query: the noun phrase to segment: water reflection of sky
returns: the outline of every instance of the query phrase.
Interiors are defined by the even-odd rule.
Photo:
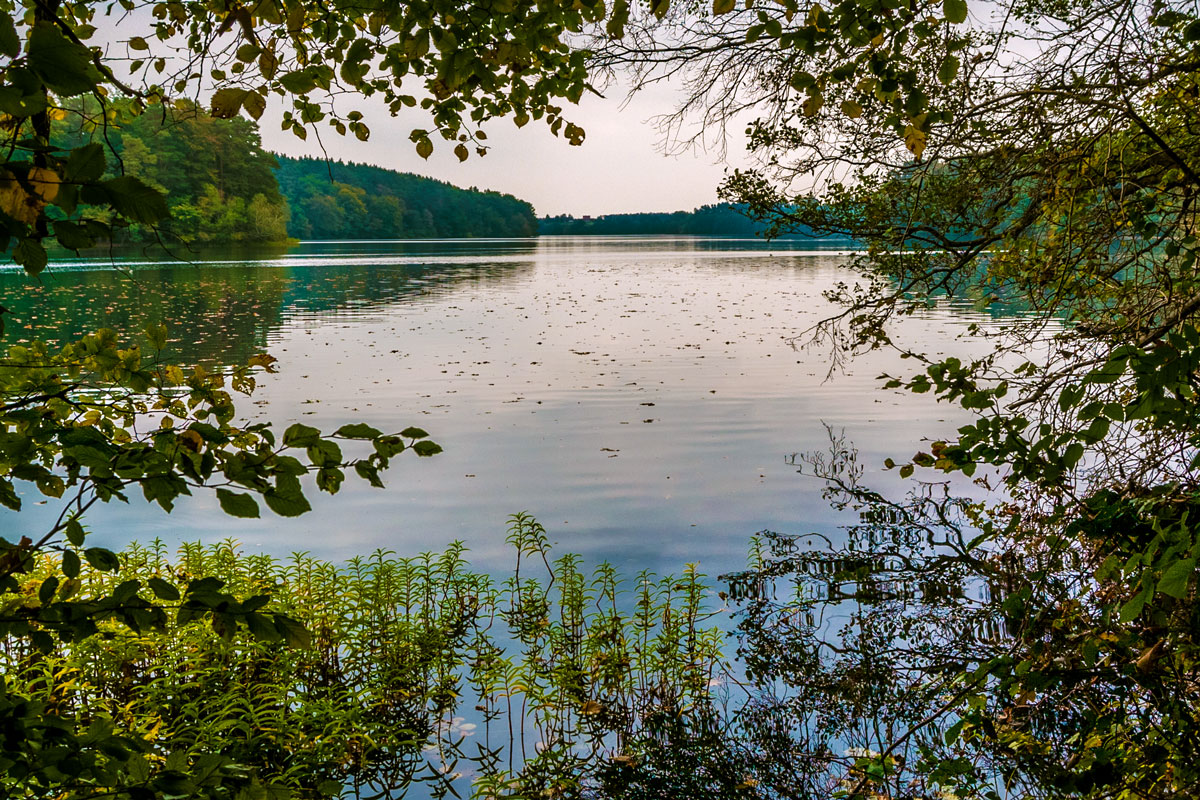
[[[38,286],[17,274],[0,275],[0,300],[15,311],[17,336],[59,338],[103,324],[134,332],[157,320],[170,325],[174,357],[224,362],[265,348],[279,359],[279,374],[262,378],[257,394],[242,405],[249,415],[284,425],[297,420],[328,429],[358,419],[391,431],[418,424],[447,450],[435,459],[400,458],[386,476],[387,490],[372,490],[350,480],[337,498],[319,497],[312,513],[296,520],[231,520],[218,515],[213,497],[190,499],[169,516],[140,502],[103,508],[89,517],[97,542],[237,538],[251,549],[283,554],[296,549],[336,559],[382,547],[409,554],[465,539],[479,565],[501,570],[509,561],[503,540],[506,516],[522,509],[538,516],[561,546],[629,567],[671,571],[692,560],[712,574],[740,566],[749,536],[762,529],[835,532],[840,519],[820,497],[820,485],[798,474],[790,454],[826,446],[828,424],[859,446],[869,480],[895,487],[895,478],[880,471],[885,456],[906,457],[921,446],[921,436],[946,435],[962,417],[926,398],[879,390],[877,375],[914,369],[890,352],[870,353],[828,380],[829,352],[794,349],[785,341],[832,311],[821,293],[848,275],[844,243],[815,251],[809,243],[716,239],[564,237],[510,241],[311,243],[289,252],[210,257],[211,263],[175,264],[156,258],[125,260],[125,273],[105,268],[108,260],[55,264]],[[996,324],[997,320],[941,305],[900,325],[897,342],[937,352],[966,355],[979,346],[961,337],[970,321]],[[57,509],[47,505],[0,517],[6,538],[36,531]]]

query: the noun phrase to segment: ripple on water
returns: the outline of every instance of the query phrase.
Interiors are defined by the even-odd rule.
[[[151,322],[166,322],[173,337],[171,357],[227,364],[266,348],[279,359],[279,374],[263,377],[253,401],[242,406],[255,418],[332,427],[357,419],[391,431],[417,423],[447,450],[435,459],[400,458],[386,476],[385,492],[349,484],[337,498],[318,498],[312,513],[295,521],[221,519],[210,496],[187,500],[170,518],[139,503],[102,509],[90,521],[103,542],[235,538],[278,555],[298,549],[337,559],[380,547],[411,554],[463,538],[482,565],[501,569],[510,560],[503,542],[506,515],[525,509],[539,518],[562,546],[625,565],[671,571],[692,560],[712,574],[741,566],[748,538],[758,530],[835,532],[841,518],[820,498],[820,485],[798,474],[791,455],[827,446],[829,424],[858,445],[870,478],[894,487],[896,479],[879,471],[884,456],[906,457],[920,447],[920,436],[947,432],[961,419],[929,399],[879,390],[876,375],[913,370],[891,352],[875,352],[830,375],[830,352],[819,347],[795,349],[788,340],[832,312],[821,292],[852,276],[847,248],[814,252],[806,243],[664,238],[616,239],[559,237],[536,240],[437,242],[318,242],[288,253],[219,257],[188,265],[166,259],[122,261],[123,274],[94,259],[55,263],[37,288],[15,273],[0,277],[26,337],[67,337],[104,325],[137,332]],[[937,352],[970,354],[980,346],[962,336],[971,322],[995,328],[1007,320],[944,303],[898,324],[897,341]],[[8,537],[36,530],[54,511],[49,505],[0,518]]]

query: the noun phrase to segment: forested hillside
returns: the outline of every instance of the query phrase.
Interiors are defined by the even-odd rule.
[[[55,145],[65,149],[78,147],[103,135],[121,161],[111,160],[107,177],[132,176],[164,194],[171,214],[156,227],[140,224],[127,225],[117,232],[118,241],[145,242],[160,237],[167,243],[281,242],[287,238],[398,238],[521,237],[537,235],[537,222],[532,205],[509,195],[458,188],[445,182],[367,165],[278,157],[263,149],[257,124],[244,118],[217,119],[192,107],[174,108],[161,114],[101,120],[88,101],[54,128]]]
[[[109,159],[108,176],[132,176],[165,194],[170,215],[153,228],[138,223],[122,228],[118,238],[128,241],[148,241],[160,236],[167,242],[281,241],[286,238],[287,208],[273,175],[274,156],[262,149],[257,124],[245,119],[216,119],[192,107],[173,108],[160,113],[129,117],[104,118],[88,103],[81,103],[53,130],[56,147],[74,148],[102,137],[120,159]]]
[[[539,219],[538,232],[543,235],[714,235],[754,237],[762,235],[766,225],[747,216],[742,207],[729,203],[702,206],[692,211],[611,214],[595,217],[576,217],[564,215]],[[803,232],[790,232],[795,236],[802,236]]]
[[[281,190],[292,210],[288,233],[301,239],[346,238],[435,238],[478,237],[523,237],[536,235],[538,223],[531,204],[499,192],[462,189],[445,182],[368,165],[311,158],[295,159],[280,156],[276,174]]]

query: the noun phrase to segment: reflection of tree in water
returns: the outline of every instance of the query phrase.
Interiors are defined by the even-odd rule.
[[[353,312],[378,309],[389,305],[466,288],[489,289],[530,274],[533,265],[523,262],[513,263],[362,265],[325,265],[288,268],[288,281],[283,299],[284,315],[318,316],[342,311]]]
[[[860,486],[855,452],[835,438],[830,455],[804,458],[811,471],[829,483],[826,496],[837,508],[858,511],[861,522],[848,528],[845,544],[837,546],[821,535],[794,537],[765,532],[755,539],[748,570],[725,577],[731,598],[740,605],[739,654],[754,691],[736,716],[736,741],[752,763],[760,792],[769,796],[826,797],[840,789],[852,789],[869,754],[887,754],[885,773],[896,797],[926,796],[928,781],[910,786],[923,750],[940,738],[951,721],[932,713],[953,692],[966,652],[972,660],[1004,646],[980,572],[990,570],[988,558],[970,547],[969,502],[948,496],[943,487],[927,488],[898,504]]]
[[[334,263],[315,266],[181,264],[177,266],[137,267],[128,272],[110,268],[91,270],[49,270],[38,281],[17,273],[0,273],[0,298],[9,311],[6,344],[41,339],[58,346],[100,328],[111,328],[128,339],[138,339],[149,324],[166,324],[171,342],[163,357],[177,362],[228,365],[244,363],[251,355],[267,349],[270,335],[294,315],[323,316],[344,312],[353,314],[468,285],[486,286],[527,272],[528,264],[363,265]]]
[[[185,363],[204,362],[225,365],[244,362],[251,355],[264,349],[267,329],[280,323],[280,301],[288,278],[282,271],[239,267],[217,269],[186,265],[178,267],[152,267],[123,272],[112,269],[50,272],[37,282],[20,275],[6,274],[0,279],[0,290],[11,313],[8,342],[41,339],[52,345],[64,344],[100,328],[111,328],[127,339],[140,340],[142,331],[150,324],[166,324],[170,342],[163,357]]]
[[[733,704],[716,728],[696,757],[742,771],[744,796],[800,798],[875,798],[1196,797],[1200,740],[1196,633],[1200,628],[1196,590],[1188,587],[1200,539],[1188,521],[1198,503],[1166,485],[1125,501],[1103,492],[1082,500],[1083,512],[1070,521],[1051,508],[1038,517],[1036,497],[986,504],[952,495],[945,484],[923,485],[898,502],[860,485],[855,452],[835,437],[830,454],[802,459],[828,485],[827,500],[860,516],[839,546],[821,536],[760,535],[753,545],[749,568],[726,578],[729,599],[739,607],[738,654],[745,673],[745,700]],[[674,742],[643,742],[647,766],[669,759]]]

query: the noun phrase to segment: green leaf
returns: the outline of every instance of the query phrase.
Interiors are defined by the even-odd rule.
[[[72,550],[66,550],[62,553],[61,562],[61,567],[64,574],[69,578],[74,578],[78,576],[81,568],[81,561],[77,553]]]
[[[401,431],[399,435],[406,438],[420,439],[430,436],[425,430],[415,427],[409,427]]]
[[[82,526],[77,519],[72,519],[67,522],[64,531],[65,535],[68,541],[73,545],[77,547],[82,546],[85,536],[85,532]]]
[[[66,38],[57,26],[49,22],[39,22],[32,30],[29,37],[27,57],[30,67],[51,91],[65,98],[94,91],[100,79],[100,75],[92,64],[89,51]]]
[[[330,440],[319,440],[307,448],[307,454],[312,465],[319,467],[328,467],[340,465],[342,461],[342,453],[340,447],[334,442]]]
[[[942,84],[947,85],[951,83],[957,75],[960,67],[960,62],[959,58],[953,55],[947,55],[943,60],[938,71],[938,79]]]
[[[242,106],[249,116],[258,121],[266,110],[266,98],[258,92],[250,90],[242,100]]]
[[[41,94],[28,94],[13,86],[0,86],[0,111],[15,117],[28,117],[41,112],[47,108],[47,98]]]
[[[802,104],[802,111],[805,117],[812,117],[816,115],[824,105],[824,97],[822,93],[818,91],[813,91]]]
[[[1187,558],[1177,561],[1165,570],[1157,585],[1157,591],[1178,599],[1183,599],[1186,594],[1191,578],[1196,573],[1197,558]]]
[[[145,329],[144,332],[152,347],[157,350],[161,350],[165,348],[167,343],[167,329],[165,325],[161,324],[148,324]]]
[[[131,176],[123,176],[106,181],[101,184],[112,207],[122,216],[132,221],[150,224],[155,223],[166,218],[169,213],[165,196],[139,179]]]
[[[294,423],[285,430],[283,437],[283,445],[290,447],[308,447],[313,445],[320,441],[320,432],[318,429],[298,423]]]
[[[279,82],[282,87],[293,94],[304,94],[313,90],[317,85],[315,80],[310,72],[306,70],[299,70],[287,73],[279,77]]]
[[[96,241],[89,233],[85,226],[66,221],[54,221],[54,235],[62,247],[73,250],[84,249],[95,245]]]
[[[211,102],[211,115],[216,118],[227,119],[237,116],[245,99],[250,92],[242,88],[233,87],[221,89],[214,93]]]
[[[359,477],[367,481],[374,487],[383,489],[384,485],[380,478],[378,469],[375,465],[365,461],[359,461],[354,464],[354,468]]]
[[[959,24],[964,22],[967,17],[967,4],[966,0],[943,0],[943,12],[946,19],[949,23]]]
[[[218,487],[216,494],[223,512],[231,516],[239,518],[260,518],[259,506],[253,497],[246,493],[235,492]]]
[[[1064,464],[1068,469],[1074,467],[1081,459],[1084,453],[1084,445],[1078,442],[1073,442],[1067,449],[1064,455]]]
[[[181,599],[181,594],[177,588],[163,579],[158,577],[150,577],[147,582],[150,588],[159,599],[171,602],[177,601]]]
[[[11,58],[16,58],[20,52],[20,40],[15,27],[12,17],[6,12],[0,12],[0,54]]]
[[[12,260],[21,265],[28,274],[37,275],[48,265],[48,256],[43,245],[34,239],[21,239],[17,246],[12,251]]]
[[[352,423],[344,425],[337,429],[334,435],[341,437],[355,439],[373,439],[383,435],[382,432],[364,423]]]
[[[255,613],[246,614],[245,621],[246,625],[251,634],[257,641],[266,642],[278,642],[284,638],[277,626],[273,624],[263,615]]]
[[[1118,619],[1119,623],[1127,623],[1138,617],[1142,611],[1148,599],[1148,593],[1145,591],[1140,591],[1135,596],[1121,606]]]
[[[280,491],[273,489],[264,493],[263,497],[268,507],[277,514],[284,517],[292,517],[299,516],[311,510],[311,505],[300,491]]]
[[[15,490],[11,481],[0,476],[0,504],[15,511],[19,511],[21,507],[21,501]]]
[[[337,493],[345,477],[343,471],[333,467],[319,469],[316,476],[316,483],[319,489],[333,494]]]
[[[269,595],[264,594],[260,594],[249,597],[241,603],[241,608],[242,612],[247,613],[257,611],[268,605],[271,599]]]
[[[117,570],[119,566],[119,561],[116,555],[112,551],[102,548],[89,548],[84,551],[84,555],[88,563],[94,568],[103,572],[108,572]]]
[[[427,440],[415,442],[412,448],[420,457],[429,457],[443,452],[442,448],[435,443]]]
[[[65,180],[78,183],[95,181],[101,178],[106,168],[106,160],[104,146],[99,143],[91,143],[72,150],[66,164],[65,173]]]
[[[275,616],[275,625],[286,644],[291,647],[306,648],[311,645],[311,633],[300,622],[281,614]]]
[[[39,587],[38,598],[42,605],[47,605],[52,601],[58,589],[60,582],[58,578],[52,575],[46,578]]]
[[[239,46],[236,52],[236,56],[238,60],[247,63],[254,61],[263,50],[255,44],[248,43]]]

